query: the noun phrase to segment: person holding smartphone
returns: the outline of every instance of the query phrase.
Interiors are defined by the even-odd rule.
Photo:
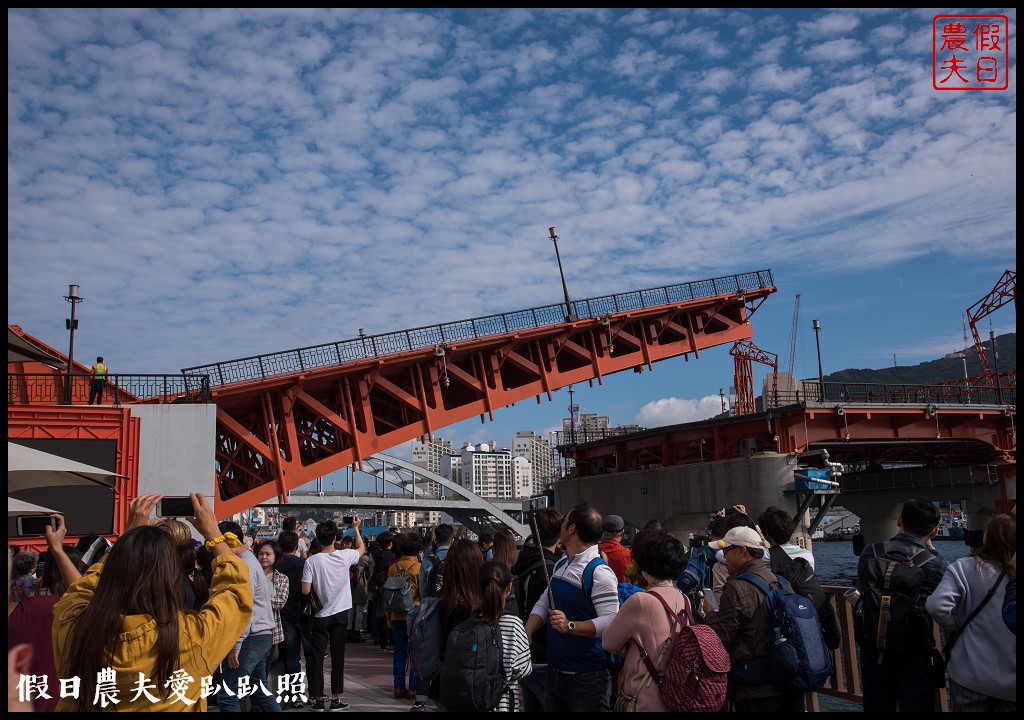
[[[112,708],[107,695],[97,693],[100,671],[113,670],[120,710],[158,711],[207,710],[199,682],[190,683],[181,690],[185,700],[172,693],[167,681],[179,670],[196,679],[211,676],[246,626],[252,613],[252,596],[246,564],[232,553],[229,544],[238,541],[220,534],[212,507],[202,495],[192,494],[195,515],[187,519],[202,534],[213,554],[213,581],[209,599],[198,612],[184,612],[180,590],[181,567],[171,535],[156,526],[151,514],[162,496],[145,494],[132,501],[127,532],[76,581],[72,583],[54,607],[53,644],[55,664],[60,678],[80,678],[80,693],[59,700],[59,712],[85,712]],[[62,569],[71,563],[60,542],[47,533],[53,559]],[[136,692],[140,674],[151,682],[150,696]]]

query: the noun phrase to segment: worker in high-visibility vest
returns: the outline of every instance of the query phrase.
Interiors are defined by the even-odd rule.
[[[108,369],[103,362],[103,357],[97,357],[96,363],[91,367],[91,377],[90,394],[88,404],[92,405],[95,399],[96,404],[101,404],[103,392],[107,377]]]

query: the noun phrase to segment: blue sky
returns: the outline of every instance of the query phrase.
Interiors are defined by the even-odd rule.
[[[932,86],[932,17],[943,10],[389,10],[8,10],[8,320],[55,347],[66,348],[67,285],[81,285],[75,358],[105,357],[113,372],[154,373],[353,337],[559,302],[562,290],[547,227],[556,225],[570,293],[576,299],[770,267],[779,289],[754,316],[755,344],[786,359],[795,294],[802,294],[794,372],[802,378],[818,374],[811,319],[820,319],[824,370],[914,364],[963,347],[962,311],[984,296],[1016,258],[1016,18],[1014,9],[989,11],[1009,15],[1009,90],[977,92],[936,91]],[[580,410],[648,426],[701,419],[719,412],[718,390],[732,384],[733,360],[722,346],[693,361],[667,360],[650,373],[611,376],[602,387],[575,386]],[[468,422],[441,432],[444,437],[509,445],[516,430],[551,431],[568,412],[564,389],[551,402],[531,400],[497,413],[495,423]],[[1015,331],[1015,312],[1008,306],[991,317],[997,333]]]

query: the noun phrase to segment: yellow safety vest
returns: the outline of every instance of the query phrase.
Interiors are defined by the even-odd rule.
[[[100,363],[96,363],[92,368],[92,373],[93,379],[100,380],[105,380],[108,370],[108,369],[104,364]]]

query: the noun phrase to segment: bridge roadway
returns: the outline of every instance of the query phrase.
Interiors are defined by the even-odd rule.
[[[360,474],[373,479],[375,492],[355,492],[355,473],[348,492],[333,491],[329,492],[293,491],[287,495],[288,505],[381,510],[410,510],[419,512],[439,510],[450,515],[458,522],[478,532],[497,525],[509,526],[521,539],[529,534],[528,525],[521,521],[523,500],[484,498],[448,479],[405,460],[381,453],[363,459],[364,466]],[[275,507],[283,505],[279,501],[271,500],[259,504],[260,507]]]

